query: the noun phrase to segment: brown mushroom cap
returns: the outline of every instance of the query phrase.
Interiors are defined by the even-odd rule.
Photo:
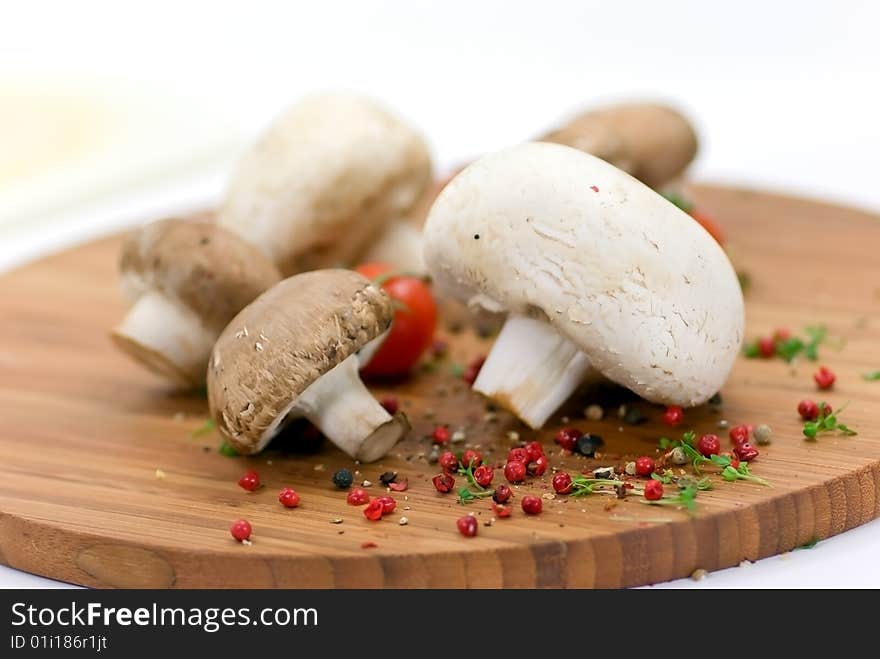
[[[237,312],[282,278],[276,266],[256,247],[244,241],[237,235],[214,223],[179,219],[168,219],[151,223],[130,234],[123,244],[120,260],[120,270],[125,277],[135,276],[139,288],[156,290],[180,302],[197,313],[207,326],[220,331]]]
[[[208,368],[208,392],[210,409],[218,429],[240,453],[251,453],[258,449],[257,443],[273,421],[312,383],[390,327],[394,313],[391,298],[369,280],[355,272],[341,269],[328,269],[304,273],[284,280],[267,291],[240,312],[228,325],[216,343]]]
[[[539,139],[566,145],[594,155],[629,173],[651,187],[657,188],[681,174],[696,155],[698,144],[697,135],[688,120],[676,110],[668,106],[654,103],[629,103],[598,109],[576,116],[562,126]]]

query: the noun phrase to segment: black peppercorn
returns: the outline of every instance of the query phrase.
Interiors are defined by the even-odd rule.
[[[353,475],[351,470],[347,468],[342,468],[333,473],[332,478],[334,485],[340,489],[347,489],[353,484]]]
[[[591,433],[587,433],[578,437],[576,444],[576,451],[587,457],[593,457],[596,450],[604,445],[604,440],[599,436]]]

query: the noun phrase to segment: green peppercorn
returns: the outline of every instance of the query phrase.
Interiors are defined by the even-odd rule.
[[[767,424],[760,424],[753,430],[753,436],[758,445],[767,445],[771,443],[772,430]]]
[[[335,486],[340,489],[347,489],[353,484],[353,474],[349,468],[342,468],[333,473],[332,480]]]

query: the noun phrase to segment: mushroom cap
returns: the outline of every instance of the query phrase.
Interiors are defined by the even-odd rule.
[[[586,112],[571,119],[566,124],[544,136],[543,140],[577,148],[605,160],[629,173],[653,188],[657,188],[681,174],[696,155],[698,144],[697,135],[686,117],[672,107],[655,103],[627,103]]]
[[[424,230],[426,263],[438,287],[474,306],[544,318],[561,334],[576,344],[605,376],[654,402],[687,405],[699,404],[718,391],[728,375],[742,342],[744,321],[743,300],[736,274],[722,249],[697,222],[648,187],[603,160],[566,146],[543,143],[527,143],[490,154],[470,165],[445,188],[432,207]]]
[[[190,308],[200,316],[207,327],[219,332],[235,314],[260,294],[280,280],[281,276],[274,264],[254,246],[241,240],[237,235],[213,223],[179,219],[167,219],[148,224],[131,233],[123,243],[120,259],[120,269],[127,296],[134,299],[147,290],[156,290]]]
[[[244,157],[234,174],[218,222],[265,249],[285,274],[351,263],[387,222],[406,213],[417,201],[432,177],[428,145],[414,129],[368,97],[350,93],[311,95],[285,111]]]
[[[219,430],[240,453],[252,453],[266,428],[312,383],[390,327],[395,312],[390,297],[370,281],[356,272],[338,269],[327,269],[300,274],[282,281],[264,293],[245,308],[230,322],[216,342],[209,364],[207,383],[210,410]]]

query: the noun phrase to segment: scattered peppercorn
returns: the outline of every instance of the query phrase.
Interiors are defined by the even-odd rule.
[[[358,506],[363,505],[369,502],[370,497],[366,489],[359,487],[355,487],[349,491],[346,499],[348,504],[351,505]]]
[[[332,481],[337,488],[342,489],[347,489],[352,485],[354,477],[352,471],[347,468],[341,468],[334,472],[332,477]]]
[[[646,415],[637,407],[627,407],[622,417],[623,422],[629,425],[639,425],[646,422],[648,419]]]
[[[576,443],[578,438],[582,435],[581,431],[575,428],[563,428],[558,431],[554,439],[554,440],[559,446],[565,450],[572,452],[576,451]]]
[[[624,474],[632,476],[636,475],[636,465],[635,461],[628,461],[625,465],[624,470]]]
[[[746,425],[740,425],[730,428],[729,433],[729,437],[734,446],[740,445],[749,441],[750,435],[749,427]]]
[[[759,424],[754,431],[754,440],[760,445],[767,445],[771,443],[772,430],[768,424]]]
[[[590,404],[584,411],[584,415],[587,420],[594,421],[598,421],[602,419],[604,415],[604,410],[600,405],[596,404]]]
[[[528,453],[525,448],[518,447],[510,450],[507,456],[507,462],[520,462],[524,464],[528,464],[529,458]]]
[[[682,447],[675,447],[672,451],[670,457],[673,464],[678,465],[682,465],[686,464],[690,461],[687,455]]]
[[[664,493],[663,484],[657,480],[652,479],[647,481],[644,488],[644,496],[646,500],[652,501],[656,501],[662,498]]]
[[[814,379],[819,389],[824,390],[832,389],[836,379],[835,373],[825,366],[821,366],[813,376]]]
[[[457,471],[459,462],[455,454],[449,451],[445,451],[440,457],[438,461],[439,464],[444,471],[450,473]]]
[[[252,531],[252,525],[246,520],[240,519],[233,522],[230,529],[230,532],[233,538],[240,542],[244,542],[250,538]]]
[[[295,490],[289,487],[285,487],[279,491],[278,501],[286,508],[294,508],[298,506],[300,502],[300,496]]]
[[[553,476],[552,483],[554,491],[559,494],[569,494],[572,490],[572,478],[567,472],[558,472]]]
[[[439,425],[434,428],[431,436],[434,443],[440,445],[444,445],[449,442],[450,436],[450,432],[448,427],[443,425]]]
[[[397,477],[397,472],[391,471],[386,471],[379,476],[379,480],[382,484],[387,486],[395,481]]]
[[[721,445],[720,440],[716,434],[704,434],[699,439],[697,443],[697,449],[704,457],[708,457],[712,455],[717,455],[720,453]]]
[[[384,495],[376,498],[377,502],[378,500],[382,506],[382,515],[387,515],[394,511],[396,507],[396,502],[394,498],[388,495]]]
[[[748,442],[745,442],[734,447],[733,451],[739,460],[746,462],[750,462],[760,455],[758,449],[753,446]]]
[[[473,470],[473,477],[477,484],[485,488],[491,484],[494,476],[494,470],[487,465],[481,465]]]
[[[648,456],[641,456],[635,460],[635,470],[637,475],[642,476],[650,476],[655,470],[655,463],[654,459]]]
[[[525,513],[531,515],[541,514],[543,505],[540,497],[528,495],[522,498],[521,505],[522,508]]]
[[[544,452],[543,447],[540,443],[541,442],[533,441],[528,443],[523,447],[527,453],[527,462],[533,462],[539,457],[544,456]]]
[[[456,523],[458,529],[461,534],[466,537],[474,537],[477,535],[478,525],[476,518],[471,515],[466,515],[466,516],[459,518]]]
[[[238,485],[245,490],[252,492],[256,490],[260,487],[260,477],[256,471],[248,471],[239,478]]]
[[[462,454],[461,463],[466,468],[475,468],[481,465],[483,460],[482,456],[478,451],[472,450],[467,450]]]
[[[436,475],[432,479],[432,483],[437,491],[443,493],[448,493],[454,488],[455,480],[452,475],[446,473]]]
[[[535,460],[528,463],[527,468],[527,473],[534,477],[539,477],[546,473],[548,466],[548,459],[543,455],[539,455]]]
[[[496,517],[501,518],[509,518],[512,511],[510,507],[494,503],[493,502],[492,506],[492,510]]]
[[[399,410],[399,401],[397,397],[393,395],[388,395],[383,397],[380,401],[381,406],[392,416],[396,414]]]
[[[493,501],[498,504],[504,504],[510,499],[512,495],[512,491],[510,487],[505,484],[500,484],[496,487],[492,497]]]
[[[517,461],[508,461],[504,468],[504,475],[507,480],[512,483],[519,483],[524,480],[526,473],[526,466],[523,462]]]
[[[486,359],[486,356],[480,356],[473,360],[467,367],[462,375],[462,379],[470,385],[472,386],[477,378]]]
[[[377,498],[372,498],[363,510],[363,513],[366,518],[372,521],[378,521],[384,513],[384,504]]]
[[[662,421],[666,424],[672,427],[678,426],[684,420],[684,410],[679,406],[673,405],[667,407],[662,417]]]
[[[776,352],[776,343],[772,337],[763,337],[758,340],[758,351],[763,358],[772,358]]]
[[[587,457],[593,457],[597,449],[601,448],[604,444],[604,440],[598,435],[590,433],[586,433],[578,437],[576,444],[577,452]]]

